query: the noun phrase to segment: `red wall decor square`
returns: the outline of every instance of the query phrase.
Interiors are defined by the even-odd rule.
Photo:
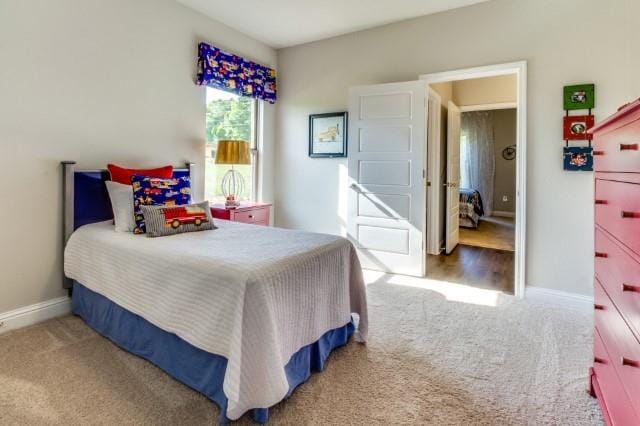
[[[564,116],[564,124],[563,128],[564,140],[568,141],[571,140],[588,140],[592,138],[587,133],[588,130],[594,126],[594,115],[580,115],[578,116]]]

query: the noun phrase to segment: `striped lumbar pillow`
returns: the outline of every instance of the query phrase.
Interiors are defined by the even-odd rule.
[[[179,206],[140,206],[146,225],[146,232],[149,237],[156,237],[177,234],[181,233],[216,229],[211,215],[208,200],[201,203]]]

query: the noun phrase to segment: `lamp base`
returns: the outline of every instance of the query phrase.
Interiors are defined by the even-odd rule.
[[[231,196],[226,197],[225,204],[225,208],[228,209],[234,209],[240,206],[240,202],[236,201],[234,196],[229,195]]]
[[[226,199],[235,202],[240,196],[244,192],[245,184],[244,179],[241,174],[232,168],[233,169],[228,170],[222,178],[221,187],[222,192]]]

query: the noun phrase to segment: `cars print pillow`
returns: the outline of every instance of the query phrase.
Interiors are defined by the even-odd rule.
[[[140,206],[165,206],[169,207],[189,204],[191,200],[190,191],[190,181],[188,176],[165,179],[146,176],[132,175],[131,182],[133,188],[134,206],[134,214],[136,225],[133,232],[137,234],[141,234],[146,232],[145,219]]]
[[[148,237],[157,237],[177,234],[179,233],[200,231],[216,229],[211,214],[208,201],[201,202],[203,203],[178,206],[150,206],[142,205],[141,209],[145,219],[146,233]]]

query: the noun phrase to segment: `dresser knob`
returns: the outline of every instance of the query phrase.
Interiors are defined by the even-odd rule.
[[[248,215],[249,218],[253,218],[253,215]]]
[[[640,368],[640,361],[629,359],[625,357],[621,357],[621,362],[623,366],[628,366],[636,368]]]
[[[623,283],[621,287],[623,292],[631,292],[640,293],[640,286],[631,285]]]
[[[640,148],[639,147],[637,143],[629,144],[622,144],[622,142],[619,146],[621,151],[626,150],[632,150],[636,151]]]
[[[608,204],[608,201],[606,200],[600,200],[596,199],[595,202],[596,205],[604,205]]]
[[[598,357],[594,357],[594,363],[601,364],[606,364],[606,360],[602,358]]]
[[[608,254],[606,253],[599,252],[595,252],[595,257],[598,258],[608,258]]]
[[[621,217],[624,218],[640,218],[640,212],[621,211]]]
[[[594,304],[594,309],[597,310],[605,310],[605,306],[600,304]]]
[[[605,152],[603,151],[598,151],[594,150],[593,152],[592,150],[592,155],[595,156],[604,156],[605,154]]]

